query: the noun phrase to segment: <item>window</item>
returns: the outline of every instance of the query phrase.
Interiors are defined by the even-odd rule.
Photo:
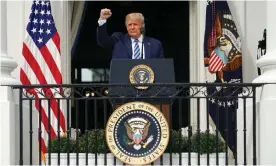
[[[90,68],[83,68],[79,69],[75,69],[75,77],[76,79],[80,79],[81,82],[107,82],[109,79],[109,69],[97,68],[98,69]],[[80,72],[77,71],[80,70]],[[79,73],[80,75],[77,74]]]

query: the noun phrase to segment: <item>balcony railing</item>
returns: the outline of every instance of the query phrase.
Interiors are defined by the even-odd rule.
[[[189,83],[176,83],[174,84],[150,84],[138,85],[149,88],[143,89],[136,89],[137,85],[129,84],[81,84],[59,85],[33,85],[28,86],[16,85],[11,88],[19,90],[19,153],[19,165],[27,164],[70,165],[124,165],[111,152],[105,139],[105,130],[108,119],[116,108],[126,103],[140,101],[152,104],[162,112],[166,118],[168,123],[170,139],[162,156],[150,164],[167,165],[201,165],[257,164],[256,143],[256,89],[263,84],[223,84]]]

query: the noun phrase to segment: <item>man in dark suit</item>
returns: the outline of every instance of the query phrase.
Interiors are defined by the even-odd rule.
[[[124,34],[120,32],[116,32],[109,36],[107,32],[107,25],[106,21],[112,14],[110,9],[101,9],[100,16],[98,23],[99,25],[97,29],[97,41],[99,45],[105,48],[112,49],[112,59],[149,59],[164,58],[162,43],[158,40],[150,37],[144,36],[142,33],[145,27],[144,18],[141,13],[131,13],[126,16],[125,23],[128,33]],[[142,44],[143,42],[143,46],[142,48]],[[143,49],[143,53],[141,50]]]

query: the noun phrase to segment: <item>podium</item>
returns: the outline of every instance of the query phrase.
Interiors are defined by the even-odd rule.
[[[159,109],[163,113],[169,125],[170,123],[170,112],[173,101],[168,97],[175,94],[176,88],[172,86],[165,87],[163,86],[154,85],[144,89],[139,89],[134,86],[113,86],[109,87],[108,94],[110,98],[112,104],[115,109],[124,104],[131,101],[142,101],[150,103]],[[174,63],[172,59],[144,59],[140,60],[126,59],[115,59],[111,61],[110,69],[110,73],[109,84],[131,84],[130,78],[131,72],[137,66],[148,66],[152,71],[154,75],[153,84],[157,83],[158,84],[175,83]]]

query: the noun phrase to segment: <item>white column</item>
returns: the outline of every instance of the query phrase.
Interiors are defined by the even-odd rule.
[[[276,113],[275,109],[276,97],[276,84],[267,84],[262,88],[260,93],[256,95],[261,95],[260,103],[258,111],[259,117],[256,119],[259,119],[258,126],[258,135],[259,140],[257,145],[259,149],[259,154],[257,160],[257,164],[264,165],[276,165],[276,158],[274,154],[275,152],[276,146],[275,142],[276,134],[274,131],[274,126],[276,126],[276,120],[275,122]],[[267,7],[266,15],[267,21],[267,54],[265,55],[257,61],[257,66],[261,68],[264,73],[253,81],[255,83],[276,83],[276,24],[275,20],[276,8],[276,1],[266,1]]]
[[[257,66],[261,68],[264,73],[253,81],[253,82],[276,83],[276,30],[275,32],[276,26],[275,20],[276,8],[276,2],[267,0],[266,2],[267,4],[267,12],[266,10],[267,16],[266,14],[267,22],[267,51],[266,55],[265,55],[257,61]]]
[[[7,54],[7,2],[5,1],[1,1],[0,5],[1,5],[1,34],[0,38],[1,42],[0,64],[1,64],[0,79],[0,85],[14,84],[18,84],[19,83],[16,79],[11,76],[11,72],[17,67],[17,63],[9,56]]]
[[[18,152],[15,146],[16,144],[15,140],[17,140],[15,130],[16,126],[15,125],[16,116],[15,112],[16,108],[14,96],[13,90],[9,87],[5,86],[0,86],[0,131],[1,135],[0,140],[0,165],[15,165],[19,163],[15,156]],[[17,63],[9,56],[7,54],[7,1],[0,1],[0,5],[1,23],[0,25],[1,29],[0,38],[1,42],[0,63],[1,66],[0,71],[0,85],[4,85],[19,84],[19,83],[15,78],[11,77],[11,72],[17,67]]]
[[[2,55],[4,56],[6,55],[2,53],[7,53],[7,38],[6,31],[7,33],[7,28],[3,23],[7,22],[6,8],[3,6],[7,3],[4,2],[1,2],[1,27],[0,25],[1,31],[0,35],[1,47],[1,57]]]

